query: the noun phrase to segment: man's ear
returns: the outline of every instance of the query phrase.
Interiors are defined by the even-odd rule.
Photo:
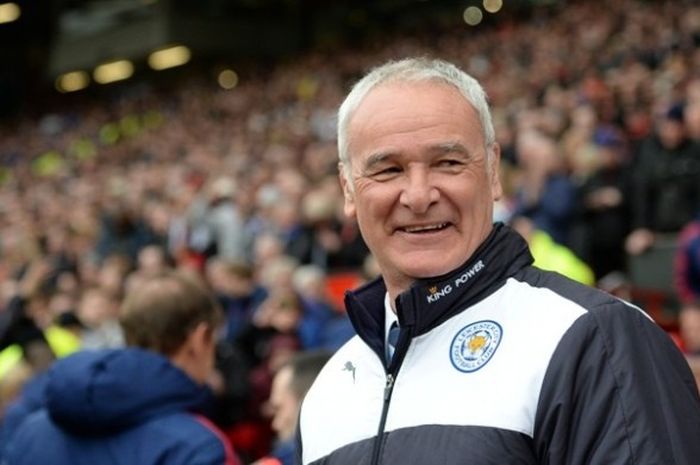
[[[501,152],[499,143],[495,143],[488,149],[491,153],[489,159],[490,164],[489,171],[491,178],[490,183],[492,198],[495,201],[500,200],[503,194],[503,190],[500,178],[501,177],[500,166],[500,158]]]
[[[201,384],[205,383],[210,374],[214,361],[213,357],[214,351],[214,332],[212,328],[208,323],[200,322],[188,335],[182,346],[175,351],[169,358],[172,363],[186,373],[192,379]]]
[[[356,212],[354,197],[354,192],[353,187],[351,184],[352,181],[347,176],[346,168],[341,161],[338,166],[339,172],[339,180],[343,191],[344,199],[344,214],[350,218],[355,218]]]
[[[208,348],[213,342],[214,335],[211,326],[205,322],[200,322],[190,334],[187,341],[191,350],[192,350],[197,357],[204,353],[206,354]]]

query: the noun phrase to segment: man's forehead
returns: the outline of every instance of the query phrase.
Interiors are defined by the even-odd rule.
[[[349,121],[347,134],[350,159],[357,154],[353,148],[358,149],[357,145],[368,133],[390,137],[412,134],[426,127],[442,125],[451,127],[444,136],[437,137],[432,140],[421,138],[422,145],[421,150],[434,154],[456,151],[464,153],[468,153],[467,146],[473,145],[464,139],[472,130],[468,126],[475,123],[477,127],[473,136],[483,140],[483,132],[478,114],[470,102],[453,86],[440,81],[391,81],[380,84],[368,92]],[[380,162],[397,153],[390,144],[363,154],[367,162]],[[395,121],[407,121],[402,127],[394,126]],[[382,127],[388,129],[382,134]]]
[[[441,80],[429,79],[427,80],[392,80],[380,83],[375,86],[367,92],[350,116],[347,125],[349,137],[358,130],[365,126],[374,124],[386,117],[398,118],[419,113],[432,102],[457,103],[478,120],[478,113],[470,101],[453,85]],[[426,105],[415,105],[422,101]]]

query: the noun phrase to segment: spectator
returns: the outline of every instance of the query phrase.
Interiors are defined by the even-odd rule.
[[[110,293],[101,288],[96,287],[85,289],[78,304],[77,313],[78,319],[85,327],[82,333],[82,348],[89,349],[118,348],[124,346],[124,339],[122,329],[119,323],[119,304]]]
[[[700,143],[700,77],[695,77],[686,85],[686,105],[684,109],[684,122],[688,136],[696,145]]]
[[[132,262],[127,256],[120,254],[112,254],[105,258],[103,262],[98,267],[93,276],[87,276],[82,281],[82,287],[85,288],[92,286],[100,288],[114,299],[120,301],[123,297],[125,290],[127,277],[132,267]]]
[[[679,328],[682,346],[685,353],[691,356],[700,356],[700,301],[696,300],[685,303],[682,307],[679,317]]]
[[[303,314],[303,308],[297,294],[289,288],[281,287],[273,287],[270,293],[257,310],[249,324],[243,329],[234,342],[234,350],[242,356],[243,363],[250,368],[248,374],[248,383],[250,387],[250,396],[246,402],[245,413],[239,425],[234,425],[233,431],[228,432],[233,436],[234,443],[244,456],[254,458],[264,455],[269,449],[272,433],[269,420],[263,413],[263,405],[269,396],[273,375],[294,354],[302,347],[299,335],[299,327]],[[242,437],[241,429],[245,431],[246,436]]]
[[[234,180],[230,177],[222,176],[212,180],[204,189],[203,196],[195,200],[190,211],[192,227],[190,243],[192,247],[206,258],[213,256],[236,261],[248,261],[247,252],[249,241],[244,232],[244,224],[235,201],[237,188]]]
[[[682,104],[674,104],[657,120],[657,131],[641,145],[634,164],[634,188],[632,199],[633,229],[626,241],[626,250],[632,254],[639,254],[653,245],[655,233],[676,233],[693,218],[700,203],[700,153],[688,138],[683,125],[683,116],[684,108]]]
[[[534,259],[534,266],[544,270],[555,271],[571,279],[590,286],[595,285],[595,275],[589,266],[574,254],[572,250],[556,242],[545,232],[536,228],[530,219],[523,217],[517,217],[512,220],[512,227],[525,238],[528,243],[532,255]]]
[[[331,353],[323,351],[313,351],[311,352],[302,352],[296,355],[281,367],[274,376],[270,396],[268,403],[269,414],[272,418],[272,427],[276,435],[276,441],[269,457],[276,459],[280,465],[291,465],[295,463],[296,450],[294,441],[300,407],[304,397],[325,364],[330,359]],[[264,457],[255,463],[259,465],[267,464]]]
[[[155,239],[152,233],[137,210],[122,198],[116,198],[102,216],[100,236],[97,241],[96,248],[96,253],[99,260],[103,260],[108,256],[114,254],[122,254],[128,257],[132,262],[136,260],[139,250],[147,245],[151,244]]]
[[[321,268],[311,265],[307,265],[298,268],[295,272],[293,277],[294,287],[301,299],[304,310],[304,316],[299,326],[301,340],[305,349],[323,348],[328,349],[337,349],[354,335],[354,331],[345,313],[334,308],[328,298],[326,275]]]
[[[304,228],[297,242],[297,252],[291,255],[298,257],[301,264],[310,264],[315,265],[329,272],[356,267],[360,264],[368,252],[357,228],[352,228],[351,224],[338,220],[338,206],[340,202],[340,194],[339,190],[318,189],[309,191],[303,199],[301,207],[304,223]]]
[[[328,325],[334,318],[336,314],[326,299],[325,295],[326,289],[325,273],[319,268],[312,265],[306,265],[296,269],[292,277],[293,287],[299,298],[303,311],[303,315],[298,328],[300,339],[304,348],[309,349],[319,348],[324,343],[326,329]]]
[[[4,311],[0,313],[0,369],[7,370],[21,360],[25,360],[34,374],[43,372],[53,361],[55,357],[68,355],[78,349],[79,341],[76,335],[55,322],[49,306],[50,290],[47,286],[47,280],[52,268],[46,259],[37,259],[31,263],[25,271],[14,294],[10,299]],[[0,371],[0,376],[6,374]]]
[[[515,209],[515,216],[525,216],[531,218],[537,228],[549,234],[555,242],[564,245],[569,245],[569,232],[576,205],[576,197],[574,185],[563,171],[563,164],[555,143],[550,137],[535,131],[529,131],[519,136],[517,144],[517,156],[524,173],[522,183],[516,194],[517,203]]]
[[[700,214],[696,219],[687,224],[680,232],[674,263],[674,278],[677,295],[681,302],[691,302],[700,299]]]
[[[10,465],[45,463],[156,464],[238,464],[238,459],[213,425],[203,417],[193,414],[205,410],[211,394],[205,386],[214,366],[215,333],[222,321],[220,310],[213,298],[197,283],[179,274],[169,273],[148,280],[127,296],[120,318],[129,348],[113,350],[80,352],[55,364],[49,372],[44,385],[44,405],[25,419],[15,432],[9,432],[2,463]]]
[[[164,249],[158,245],[149,245],[140,249],[137,255],[136,265],[136,269],[128,275],[125,284],[126,288],[130,289],[149,277],[159,275],[171,268],[168,258]]]
[[[631,216],[629,206],[631,179],[629,175],[629,167],[626,161],[625,144],[618,132],[611,128],[600,128],[594,132],[592,148],[595,152],[596,166],[579,187],[579,200],[577,223],[581,236],[576,247],[572,245],[584,261],[590,265],[596,277],[601,278],[609,273],[626,270],[626,255],[624,249],[624,243],[630,229]]]
[[[225,340],[234,341],[240,333],[250,322],[255,311],[269,294],[255,279],[252,268],[246,264],[216,258],[208,260],[205,271],[207,279],[224,311],[226,323]]]

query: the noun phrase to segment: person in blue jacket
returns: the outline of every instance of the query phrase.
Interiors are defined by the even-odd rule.
[[[120,320],[129,347],[115,350],[83,351],[55,362],[42,381],[42,405],[24,419],[14,431],[5,431],[1,465],[50,464],[147,465],[151,464],[238,465],[240,461],[221,433],[203,415],[213,398],[205,384],[214,367],[215,332],[222,323],[221,310],[209,293],[192,279],[178,273],[168,272],[145,282],[128,295],[123,305]]]

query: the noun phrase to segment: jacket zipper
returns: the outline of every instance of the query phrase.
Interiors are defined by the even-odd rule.
[[[399,339],[393,355],[392,359],[386,367],[386,381],[384,389],[383,404],[378,430],[373,446],[372,457],[370,465],[380,465],[380,460],[384,442],[384,432],[395,381],[404,357],[408,348],[408,341],[404,341],[405,335],[401,334],[406,330],[402,328],[399,335]],[[396,307],[397,316],[401,311],[402,302],[397,302],[397,309]]]
[[[371,465],[379,465],[379,459],[380,459],[383,442],[383,438],[384,430],[388,414],[389,407],[394,384],[394,376],[391,372],[387,374],[386,383],[384,389],[384,394],[383,405],[380,422],[377,435],[374,444]]]

